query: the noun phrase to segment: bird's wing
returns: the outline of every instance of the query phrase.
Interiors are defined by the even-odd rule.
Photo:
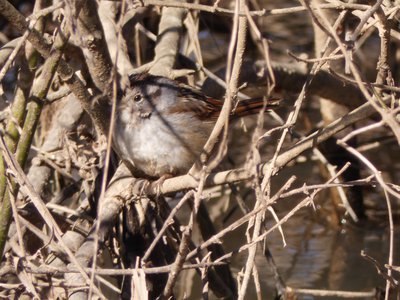
[[[179,83],[179,90],[178,94],[179,100],[175,106],[169,112],[194,112],[200,120],[214,122],[216,121],[221,111],[223,105],[223,101],[213,98],[204,95],[201,91],[189,86]],[[231,113],[233,119],[255,114],[262,110],[266,111],[276,107],[279,105],[279,100],[275,99],[268,99],[264,96],[259,98],[253,98],[244,100],[240,100]]]

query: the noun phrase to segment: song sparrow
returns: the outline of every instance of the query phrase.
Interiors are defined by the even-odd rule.
[[[199,156],[220,113],[223,103],[221,101],[210,98],[193,88],[170,79],[145,73],[130,76],[130,84],[117,107],[116,121],[114,133],[114,142],[122,159],[128,162],[129,166],[151,177],[160,177],[166,174],[177,175],[186,173]],[[264,102],[261,98],[256,100],[249,99],[240,102],[232,113],[232,119],[256,113],[264,107]]]

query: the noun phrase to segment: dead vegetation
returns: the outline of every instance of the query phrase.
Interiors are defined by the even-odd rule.
[[[77,299],[97,298],[106,299],[166,299],[183,297],[181,285],[188,269],[194,269],[202,286],[193,297],[207,299],[212,296],[229,299],[247,299],[251,294],[263,299],[276,295],[287,299],[301,295],[379,298],[377,291],[348,291],[293,288],[285,283],[268,248],[272,232],[279,232],[285,244],[285,226],[301,211],[311,207],[333,228],[345,222],[362,226],[372,221],[383,210],[389,233],[389,256],[385,261],[363,254],[386,282],[384,298],[398,296],[398,268],[394,259],[394,221],[400,198],[398,182],[400,130],[398,119],[398,82],[399,4],[395,1],[339,1],[333,0],[196,2],[147,0],[137,1],[53,0],[15,1],[0,0],[0,67],[1,121],[0,150],[0,298]],[[224,99],[222,111],[204,148],[204,153],[212,153],[193,166],[189,173],[161,181],[133,177],[114,151],[111,143],[116,107],[131,73],[147,72],[179,80],[200,88],[208,95]],[[228,131],[228,116],[241,98],[260,97],[283,99],[278,110],[239,122]],[[259,264],[260,258],[268,264],[274,276],[275,292],[263,290]],[[233,268],[231,262],[239,254],[246,258]],[[295,176],[296,165],[304,169]],[[236,247],[229,247],[232,236]]]

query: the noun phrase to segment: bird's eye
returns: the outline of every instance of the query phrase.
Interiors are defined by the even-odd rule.
[[[140,102],[142,99],[142,95],[138,94],[136,94],[133,98],[134,101],[136,102]]]

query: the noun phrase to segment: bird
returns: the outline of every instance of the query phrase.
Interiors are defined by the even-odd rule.
[[[113,134],[113,142],[121,159],[128,164],[129,169],[135,170],[136,174],[150,178],[160,178],[166,175],[173,176],[186,174],[199,157],[222,109],[223,101],[208,97],[198,89],[166,77],[153,75],[148,73],[140,73],[129,76],[129,85],[124,91],[116,107],[116,119]],[[277,105],[277,100],[265,103],[264,98],[241,100],[231,113],[231,120],[258,113],[262,109],[271,109]]]

